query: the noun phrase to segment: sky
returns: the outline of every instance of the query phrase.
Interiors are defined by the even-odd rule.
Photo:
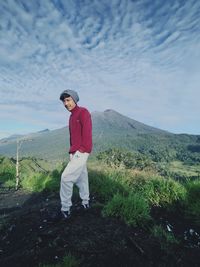
[[[77,91],[80,98],[79,105],[87,107],[90,112],[112,109],[124,115],[148,125],[175,133],[200,134],[200,5],[200,0],[140,0],[136,1],[126,0],[37,0],[5,0],[0,2],[0,139],[14,134],[22,134],[39,131],[47,128],[51,130],[61,128],[68,124],[69,114],[62,104],[59,99],[60,93],[67,88]]]

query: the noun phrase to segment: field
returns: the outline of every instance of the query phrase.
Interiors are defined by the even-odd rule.
[[[178,173],[183,176],[192,177],[199,177],[200,175],[200,165],[194,165],[184,164],[183,162],[179,161],[173,161],[171,162],[170,162],[169,166],[169,170],[173,173]]]
[[[168,163],[155,165],[143,158],[143,164],[140,157],[131,162],[134,168],[130,166],[130,161],[126,161],[127,166],[120,160],[109,162],[101,156],[99,160],[95,159],[88,162],[91,198],[90,202],[91,206],[87,212],[81,212],[80,207],[80,201],[77,188],[74,188],[72,216],[68,221],[59,220],[54,214],[60,209],[59,190],[60,176],[65,164],[55,163],[28,158],[21,161],[21,188],[15,192],[15,161],[7,158],[2,158],[0,172],[1,183],[0,228],[0,266],[32,266],[36,267],[87,266],[199,266],[200,260],[200,188],[199,169],[198,165],[189,166],[177,161]],[[184,174],[180,180],[180,173]],[[166,168],[165,175],[162,169]]]

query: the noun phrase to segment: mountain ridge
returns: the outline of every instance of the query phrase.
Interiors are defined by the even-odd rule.
[[[131,118],[120,113],[114,110],[110,109],[106,109],[105,111],[101,112],[96,111],[92,113],[92,115],[93,117],[98,116],[103,119],[109,119],[110,122],[117,123],[119,124],[118,120],[120,119],[124,122],[122,125],[122,127],[126,127],[127,129],[131,128],[133,129],[137,129],[143,131],[154,132],[156,131],[160,133],[164,133],[173,134],[167,131],[151,126],[148,125]],[[110,120],[111,117],[111,122]]]
[[[124,149],[132,151],[147,151],[166,150],[171,149],[173,154],[178,147],[181,147],[196,143],[200,137],[196,135],[178,134],[174,134],[161,129],[156,128],[137,121],[121,114],[111,109],[108,109],[103,112],[96,111],[91,113],[93,125],[93,155],[104,150],[111,148],[115,148]],[[47,159],[51,158],[56,159],[64,159],[68,153],[69,145],[69,134],[68,125],[62,128],[54,130],[45,130],[30,134],[23,137],[26,142],[23,142],[20,150],[21,156],[31,156],[39,158]],[[0,140],[0,154],[7,156],[14,157],[16,153],[16,144],[17,138],[10,140],[8,138],[7,142]],[[32,142],[28,142],[30,138]]]
[[[135,124],[142,125],[149,128],[168,133],[171,133],[168,131],[164,130],[151,126],[148,125],[131,118],[120,113],[112,109],[107,109],[102,112],[100,111],[95,111],[91,112],[91,116],[94,117],[105,118],[103,119],[107,118],[107,115],[115,117],[118,116],[118,118],[120,117],[126,120],[129,120],[135,123]],[[7,137],[0,139],[0,143],[3,142],[11,141],[15,140],[19,138],[30,136],[42,133],[46,133],[54,130],[50,130],[47,128],[42,130],[34,132],[33,132],[26,134],[13,134]],[[135,126],[130,123],[131,124],[129,124],[131,128],[135,128]],[[60,128],[56,129],[55,130],[57,130],[62,129]],[[63,127],[67,127],[69,126],[65,126]]]

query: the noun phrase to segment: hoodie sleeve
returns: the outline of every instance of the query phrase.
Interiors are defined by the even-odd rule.
[[[80,118],[82,127],[82,138],[81,147],[80,145],[79,151],[83,153],[85,152],[90,153],[92,149],[92,124],[91,115],[87,109],[83,109],[85,110],[82,110]]]

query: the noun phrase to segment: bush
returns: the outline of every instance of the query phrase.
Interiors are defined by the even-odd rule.
[[[16,183],[15,179],[10,180],[12,179],[10,179],[8,180],[4,183],[5,188],[6,187],[11,188],[15,187]]]
[[[199,224],[200,222],[200,180],[196,180],[194,181],[188,181],[185,186],[186,186],[187,194],[185,204],[185,211],[187,216],[193,219],[195,223]]]
[[[61,174],[58,170],[54,170],[50,175],[50,179],[47,180],[45,184],[45,188],[48,190],[53,191],[58,191],[60,187],[60,184]]]
[[[13,181],[14,184],[15,182],[15,173],[7,171],[6,173],[6,171],[1,173],[0,174],[0,183],[1,183],[5,184],[6,187],[6,183],[8,181]]]
[[[101,201],[106,202],[110,200],[116,193],[126,194],[128,192],[127,191],[123,185],[109,177],[108,174],[105,174],[101,171],[90,170],[89,172],[89,176],[90,190],[93,194],[96,194]]]
[[[52,178],[48,175],[41,173],[37,173],[32,176],[25,178],[21,181],[21,184],[23,188],[33,192],[39,192],[43,191],[46,187],[46,185],[51,179]]]
[[[23,188],[33,192],[40,192],[46,189],[50,191],[58,191],[60,186],[60,177],[61,175],[59,171],[57,170],[55,170],[51,172],[53,173],[48,174],[40,173],[35,173],[34,175],[24,178],[21,180],[21,184]]]
[[[129,169],[134,168],[143,169],[147,167],[153,167],[153,162],[146,156],[138,152],[132,152],[115,148],[113,148],[105,151],[101,152],[97,155],[97,159],[107,164],[108,164],[108,166],[116,167],[127,168]]]
[[[156,206],[168,207],[173,204],[174,204],[179,201],[181,202],[185,199],[186,195],[186,191],[183,185],[180,184],[180,183],[169,178],[167,179],[160,176],[152,175],[154,176],[140,173],[142,174],[137,175],[131,180],[126,180],[133,191],[134,192],[140,192],[148,201],[151,205]]]
[[[183,185],[169,178],[169,179],[162,178],[156,177],[157,178],[150,179],[146,184],[144,187],[144,193],[150,203],[155,206],[168,207],[173,204],[174,204],[179,201],[181,202],[185,199],[186,195],[186,191]]]
[[[128,225],[136,226],[136,225],[140,226],[144,226],[150,219],[150,208],[148,204],[142,196],[138,194],[132,194],[132,193],[127,196],[124,196],[119,194],[115,194],[113,198],[106,204],[102,212],[104,216],[112,216],[120,218],[125,221]]]

